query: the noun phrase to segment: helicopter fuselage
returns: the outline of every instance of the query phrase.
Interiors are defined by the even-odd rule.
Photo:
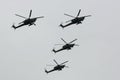
[[[58,70],[58,71],[63,69],[65,66],[66,65],[58,65],[54,67],[54,70]]]
[[[33,24],[34,24],[34,23],[36,20],[36,18],[30,18],[32,19],[27,19],[23,21],[24,26],[25,25],[29,25],[29,26]]]
[[[61,71],[64,67],[68,67],[64,64],[68,62],[69,61],[66,61],[60,64],[57,63],[55,59],[54,61],[57,65],[51,70],[47,71],[45,68],[45,72],[48,73],[55,71]]]
[[[60,24],[61,27],[64,28],[70,25],[74,24],[78,24],[82,23],[82,21],[86,18],[84,17],[77,17],[73,19],[72,18],[71,22],[65,25]]]
[[[37,17],[31,18],[32,10],[30,10],[29,17],[28,18],[20,15],[18,14],[14,14],[19,17],[24,18],[24,21],[23,21],[19,23],[18,22],[18,26],[15,26],[13,23],[12,27],[15,29],[16,29],[23,26],[28,25],[28,26],[35,25],[36,25],[35,22],[38,18],[43,18],[44,16]]]
[[[72,20],[71,19],[71,23],[76,24],[74,23],[78,24],[82,22],[80,21],[83,21],[85,17],[78,17],[76,18]]]
[[[65,49],[69,50],[76,44],[67,44],[62,47],[64,49]]]

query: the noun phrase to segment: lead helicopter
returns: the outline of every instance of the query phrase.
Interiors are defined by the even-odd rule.
[[[64,67],[68,68],[69,67],[64,64],[68,62],[69,61],[66,61],[60,64],[59,65],[55,59],[53,61],[57,64],[52,70],[48,71],[45,69],[45,72],[48,73],[55,71],[61,71]],[[53,65],[46,65],[49,66],[55,66]]]
[[[79,11],[76,17],[68,14],[64,14],[64,15],[74,18],[65,22],[69,24],[63,25],[62,23],[59,25],[63,28],[64,28],[73,24],[79,25],[77,24],[82,24],[82,22],[85,18],[86,17],[90,17],[92,15],[88,15],[79,17],[81,10],[80,8]],[[69,22],[71,23],[68,23]]]
[[[31,25],[35,25],[36,27],[35,21],[36,23],[36,20],[40,18],[44,18],[44,16],[37,17],[31,18],[32,10],[30,10],[29,17],[28,18],[17,14],[15,14],[16,16],[26,19],[24,21],[20,22],[18,26],[15,26],[13,23],[12,28],[16,29],[26,25],[31,26]]]
[[[53,49],[52,51],[55,53],[63,50],[71,50],[71,48],[75,46],[80,46],[77,44],[72,43],[78,39],[75,39],[68,43],[62,38],[61,39],[65,44],[66,45],[60,44],[55,44],[58,45],[63,45],[61,49],[57,50]]]

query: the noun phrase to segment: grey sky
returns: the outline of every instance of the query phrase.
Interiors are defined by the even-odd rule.
[[[0,0],[0,8],[1,12],[0,17],[0,46],[0,80],[120,80],[120,51],[119,47],[120,43],[120,24],[119,19],[120,15],[120,9],[119,0],[48,0],[11,0]],[[36,21],[37,26],[30,26],[32,27],[25,26],[20,28],[15,31],[11,27],[13,23],[17,23],[23,20],[23,19],[16,16],[13,14],[19,14],[27,17],[31,8],[33,10],[32,17],[41,16],[45,16],[45,18]],[[82,9],[80,15],[92,15],[92,17],[86,18],[82,24],[78,25],[73,25],[66,28],[64,30],[58,26],[60,23],[70,19],[72,19],[63,14],[66,13],[73,15],[77,15],[78,9]],[[55,55],[51,50],[55,47],[54,44],[59,43],[64,43],[60,39],[62,36],[66,41],[70,41],[76,38],[79,39],[75,43],[79,44],[79,47],[75,47],[70,51],[66,51],[60,52]],[[56,59],[60,63],[69,60],[67,64],[70,68],[63,69],[63,71],[58,72],[54,72],[47,75],[44,71],[44,68],[46,68],[46,64],[55,64],[52,59]]]

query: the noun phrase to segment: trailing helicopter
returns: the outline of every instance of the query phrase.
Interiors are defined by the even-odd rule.
[[[61,71],[64,67],[68,68],[69,67],[64,64],[68,62],[69,61],[66,61],[60,64],[59,65],[55,59],[53,61],[57,64],[52,70],[48,71],[45,69],[45,72],[48,73],[55,71]],[[55,66],[53,65],[46,65],[49,66]]]
[[[61,39],[65,44],[66,45],[60,44],[55,44],[58,45],[63,45],[61,49],[57,50],[53,49],[52,51],[55,53],[63,50],[71,50],[71,48],[75,46],[80,46],[77,44],[72,43],[78,39],[75,39],[68,43],[62,38]]]
[[[33,18],[31,18],[32,10],[30,10],[29,17],[27,18],[23,16],[16,14],[15,13],[16,16],[26,19],[24,21],[20,22],[18,26],[15,26],[13,23],[12,28],[16,29],[23,26],[28,25],[28,26],[35,25],[37,25],[35,23],[38,18],[44,18],[44,16],[37,17]]]
[[[82,22],[85,18],[86,17],[90,17],[92,15],[83,16],[79,17],[79,15],[81,11],[81,9],[79,9],[79,11],[76,17],[68,14],[64,14],[64,15],[74,18],[65,22],[69,24],[63,25],[61,22],[60,26],[63,28],[64,28],[73,24],[79,25],[77,24],[82,24]],[[69,22],[71,23],[68,23]]]

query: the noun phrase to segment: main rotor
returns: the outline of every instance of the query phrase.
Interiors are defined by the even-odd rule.
[[[81,9],[79,9],[79,11],[76,17],[68,14],[64,13],[64,15],[74,18],[76,18],[80,15]]]
[[[76,16],[74,16],[64,13],[64,15],[74,18],[74,19],[79,17],[80,13],[81,13],[81,9],[80,8]],[[80,16],[83,17],[90,17],[92,15],[87,15],[85,16]],[[70,21],[72,20],[68,20],[67,22],[66,20],[66,23]]]
[[[58,64],[58,63],[54,58],[53,61],[58,65],[56,66],[60,65],[60,66],[63,65],[69,61],[62,62],[64,63]],[[54,66],[56,65],[46,65],[49,66]],[[69,66],[64,66],[67,67]]]
[[[78,39],[75,39],[69,42],[67,42],[62,38],[60,39],[66,44],[71,44],[77,40]],[[65,45],[63,44],[54,44],[57,45]],[[75,46],[80,46],[77,44],[75,44]]]
[[[29,18],[16,14],[15,13],[16,16],[26,19],[30,19],[32,14],[32,10],[31,9],[28,17]],[[44,18],[44,16],[39,16],[41,17],[35,17],[36,19],[39,18]]]

